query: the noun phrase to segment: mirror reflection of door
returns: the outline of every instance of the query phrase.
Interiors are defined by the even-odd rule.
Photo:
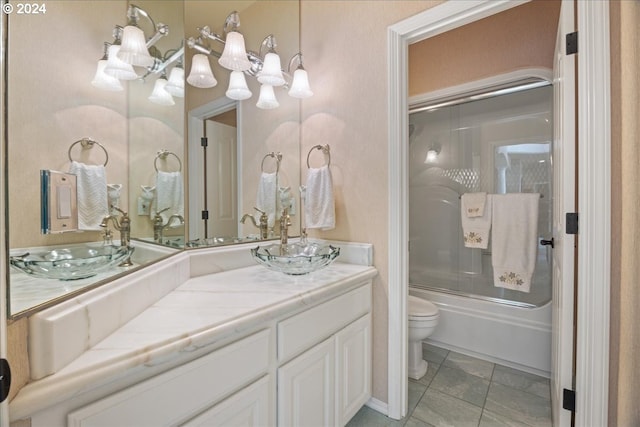
[[[205,120],[205,133],[208,143],[205,159],[204,194],[204,205],[209,215],[203,215],[204,238],[227,237],[238,236],[237,187],[237,131],[236,108],[209,118]]]

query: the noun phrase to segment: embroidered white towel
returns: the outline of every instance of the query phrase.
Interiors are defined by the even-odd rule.
[[[476,193],[466,193],[461,196],[462,204],[463,209],[467,217],[473,218],[474,217],[482,217],[484,214],[485,204],[486,206],[487,192],[478,192]]]
[[[106,171],[103,165],[87,165],[83,163],[72,161],[68,172],[77,175],[77,194],[78,216],[78,229],[83,230],[101,230],[100,223],[109,213],[107,188]]]
[[[163,223],[166,223],[171,215],[177,215],[184,216],[183,178],[181,172],[170,172],[158,171],[156,175],[156,198],[152,206],[150,215],[153,218],[157,212],[161,211],[166,208],[170,208],[159,214],[163,219]],[[180,225],[178,221],[174,220],[171,225],[175,227]]]
[[[461,202],[461,219],[463,232],[464,246],[470,248],[477,248],[486,249],[488,245],[492,223],[492,210],[491,201],[492,195],[486,195],[486,201],[482,216],[468,217],[464,202]]]
[[[310,168],[308,171],[305,194],[305,225],[306,229],[319,228],[326,231],[335,228],[335,204],[333,192],[332,176],[329,167],[326,165],[319,168]]]
[[[276,199],[278,191],[277,186],[277,177],[276,173],[270,173],[262,172],[259,179],[258,188],[256,198],[256,207],[262,211],[265,212],[268,218],[268,224],[269,228],[273,227],[275,223],[276,207]],[[259,219],[262,213],[256,212],[254,215],[257,223],[259,223]]]
[[[538,208],[540,196],[538,193],[514,193],[512,194],[492,195],[493,222],[492,241],[492,263],[494,271],[494,286],[525,292],[530,292],[531,281],[535,267],[537,251],[537,240]]]

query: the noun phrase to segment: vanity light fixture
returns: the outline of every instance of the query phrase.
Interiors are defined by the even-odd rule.
[[[92,83],[95,87],[106,90],[123,90],[119,80],[140,80],[145,81],[148,76],[155,75],[161,76],[156,82],[149,100],[161,105],[175,105],[172,96],[184,97],[184,70],[182,66],[182,59],[184,55],[184,47],[167,50],[163,55],[158,48],[154,46],[160,39],[169,33],[169,26],[161,23],[157,24],[146,11],[132,3],[128,8],[127,13],[128,23],[126,27],[116,25],[113,31],[114,40],[111,44],[105,43],[106,54],[99,60],[97,70]],[[154,34],[147,39],[143,30],[137,25],[141,17],[145,18],[153,27]],[[166,76],[168,68],[172,63],[177,63],[171,71],[168,82]],[[104,79],[102,74],[117,80],[117,84],[112,80]]]
[[[186,81],[191,85],[198,88],[211,88],[217,85],[217,81],[213,74],[207,57],[203,54],[195,54],[192,59],[191,71]]]
[[[297,53],[291,58],[287,72],[283,71],[280,57],[275,49],[277,45],[275,37],[271,35],[267,36],[262,42],[258,53],[246,50],[244,37],[238,30],[240,23],[238,12],[234,11],[226,17],[224,28],[225,37],[213,33],[209,27],[198,28],[199,35],[197,38],[191,37],[187,40],[187,45],[198,52],[193,56],[190,74],[186,81],[191,85],[199,88],[214,87],[202,85],[197,73],[209,75],[215,80],[207,56],[217,57],[219,65],[231,71],[228,89],[225,96],[235,100],[242,100],[250,98],[252,94],[247,85],[244,74],[256,77],[261,84],[259,100],[256,105],[260,108],[270,109],[279,107],[275,94],[274,87],[282,87],[289,89],[288,94],[293,97],[302,99],[314,95],[309,86],[308,75],[302,64],[302,53]],[[221,54],[207,45],[207,41],[213,41],[225,45]],[[297,65],[293,77],[290,73],[291,67],[297,61]]]
[[[118,79],[112,76],[105,73],[104,71],[107,65],[108,59],[108,50],[111,44],[105,41],[104,46],[104,53],[102,58],[98,62],[97,70],[91,83],[94,86],[101,89],[111,91],[122,91],[123,87]]]

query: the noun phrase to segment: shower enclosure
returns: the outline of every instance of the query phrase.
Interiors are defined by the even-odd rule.
[[[551,246],[538,245],[536,267],[530,293],[525,293],[494,286],[491,259],[491,243],[487,249],[472,249],[464,247],[460,211],[460,196],[467,192],[508,193],[539,193],[538,241],[551,238],[552,193],[552,141],[553,135],[552,116],[553,94],[551,85],[542,87],[493,96],[480,100],[470,97],[459,103],[450,103],[445,106],[424,106],[410,109],[409,212],[409,282],[411,287],[425,289],[526,308],[542,307],[551,300]]]

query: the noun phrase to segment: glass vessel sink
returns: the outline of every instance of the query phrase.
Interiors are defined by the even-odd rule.
[[[265,246],[261,246],[251,249],[252,256],[259,263],[272,270],[278,271],[290,275],[303,275],[316,271],[325,267],[331,263],[340,253],[340,248],[329,245],[313,243],[302,244],[300,243],[282,244],[278,243]]]
[[[26,254],[10,256],[10,264],[23,272],[36,277],[49,279],[70,280],[82,279],[93,276],[114,266],[127,259],[133,253],[134,247],[128,248],[114,245],[92,246],[88,245],[68,248],[59,248]]]

